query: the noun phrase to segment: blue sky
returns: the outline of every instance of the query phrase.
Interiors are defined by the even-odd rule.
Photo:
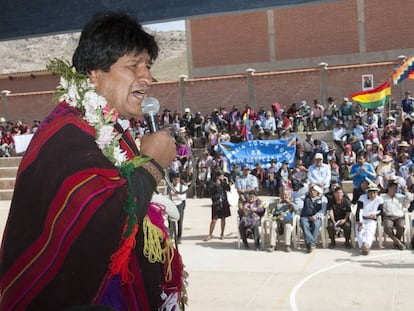
[[[153,24],[148,24],[144,25],[144,26],[156,31],[161,31],[180,30],[185,30],[185,21],[183,20],[179,21],[177,21],[161,23]]]

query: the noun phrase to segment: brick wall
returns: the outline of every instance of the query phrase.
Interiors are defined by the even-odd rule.
[[[177,111],[181,112],[183,108],[188,107],[194,112],[199,111],[204,115],[221,106],[231,109],[234,105],[242,111],[249,101],[247,74],[219,77],[194,79],[190,79],[184,82],[185,103],[183,107],[179,82],[157,83],[150,88],[150,95],[158,98],[161,105],[161,111],[168,107],[172,112]],[[314,99],[319,99],[322,103],[321,92],[322,87],[319,68],[312,68],[308,69],[253,74],[254,96],[255,100],[254,107],[257,111],[262,105],[265,109],[270,109],[272,103],[278,100],[285,109],[292,103],[306,100],[310,102]],[[327,96],[333,96],[339,104],[344,96],[348,96],[354,92],[360,91],[362,87],[361,76],[365,74],[373,74],[375,86],[384,82],[390,77],[394,64],[390,62],[373,64],[346,66],[327,67]],[[52,97],[56,84],[45,86],[45,92],[23,93],[13,93],[7,98],[8,106],[8,119],[14,121],[21,119],[30,123],[35,119],[42,119],[53,109]],[[0,79],[0,89],[5,89],[4,80],[8,83],[11,90],[23,89],[30,90],[30,85],[25,85],[32,80],[15,78],[11,86],[9,79]],[[414,80],[406,80],[401,84],[392,87],[392,93],[395,100],[401,100],[403,90],[414,90]],[[5,104],[3,100],[0,105],[0,116],[6,116]]]
[[[356,1],[338,1],[340,2],[323,3],[316,5],[301,6],[274,10],[276,53],[276,60],[312,57],[330,55],[341,55],[359,52],[358,37],[358,27]]]
[[[247,68],[251,67],[261,72],[305,68],[316,66],[321,62],[326,62],[330,65],[342,65],[359,64],[388,61],[395,61],[399,55],[412,56],[414,41],[410,25],[412,13],[414,9],[414,1],[400,0],[391,1],[377,0],[341,0],[343,1],[322,2],[306,5],[279,8],[262,12],[247,13],[195,19],[190,20],[187,39],[192,47],[191,59],[188,69],[191,77],[201,77],[244,73]]]
[[[195,19],[191,21],[192,48],[193,64],[196,67],[200,67],[237,64],[241,62],[246,63],[269,61],[270,57],[269,54],[268,39],[266,35],[267,31],[267,18],[266,12],[256,12],[258,13],[244,14],[227,16],[218,16],[200,19]]]

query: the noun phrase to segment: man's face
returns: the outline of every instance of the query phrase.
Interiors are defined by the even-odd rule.
[[[151,60],[147,52],[145,51],[137,55],[133,54],[127,54],[119,58],[115,63],[111,65],[109,72],[105,72],[101,70],[95,70],[91,71],[90,76],[92,82],[96,87],[97,93],[105,98],[109,105],[117,109],[120,116],[128,118],[137,117],[142,117],[141,103],[146,96],[149,88],[152,83],[152,76],[150,71],[151,65]]]

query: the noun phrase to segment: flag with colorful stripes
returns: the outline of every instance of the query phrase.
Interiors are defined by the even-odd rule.
[[[250,130],[250,112],[251,114],[250,108],[248,108],[243,115],[242,120],[242,127],[241,134],[245,139],[247,141],[252,139],[253,138],[251,133]]]
[[[396,68],[393,73],[392,76],[393,84],[395,85],[403,81],[408,78],[410,79],[414,79],[414,57],[410,57]]]
[[[391,94],[391,84],[389,80],[373,89],[365,91],[354,93],[349,96],[354,100],[359,103],[365,108],[376,108],[382,106],[389,101]]]

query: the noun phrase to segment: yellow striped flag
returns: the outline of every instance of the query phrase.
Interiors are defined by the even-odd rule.
[[[390,81],[388,81],[382,84],[375,88],[370,90],[351,94],[350,97],[355,101],[361,104],[365,108],[374,108],[382,106],[389,101],[391,94],[391,85]]]

